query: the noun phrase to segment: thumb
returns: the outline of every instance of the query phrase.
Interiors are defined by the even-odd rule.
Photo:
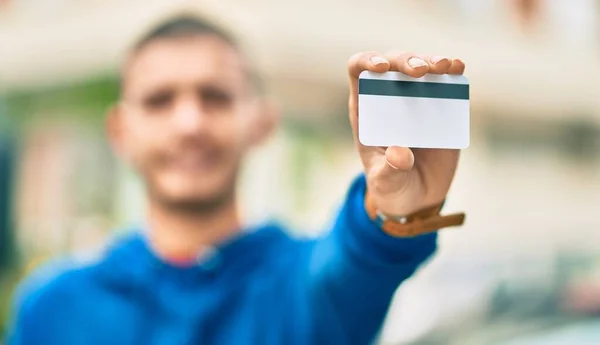
[[[385,154],[386,167],[389,173],[396,174],[401,171],[406,172],[412,169],[414,162],[414,154],[410,149],[405,147],[391,146],[386,149]]]
[[[379,188],[388,192],[395,192],[398,188],[402,189],[408,178],[408,173],[412,168],[414,164],[414,157],[413,153],[410,149],[403,147],[388,147],[380,161],[376,166],[373,176]]]

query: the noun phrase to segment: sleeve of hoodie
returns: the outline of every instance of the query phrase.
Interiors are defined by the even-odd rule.
[[[433,233],[411,238],[395,238],[384,233],[380,227],[369,218],[363,205],[366,186],[365,178],[361,175],[355,180],[350,189],[345,202],[334,224],[332,231],[324,238],[316,242],[309,256],[308,277],[306,281],[309,285],[309,306],[316,344],[368,344],[375,339],[381,327],[395,291],[400,284],[414,273],[420,265],[435,252],[437,234]]]
[[[64,279],[64,274],[75,266],[70,259],[59,259],[46,263],[26,277],[16,290],[14,296],[12,306],[12,313],[5,339],[5,345],[29,345],[61,343],[65,345],[78,343],[67,339],[77,332],[60,332],[59,323],[65,324],[73,320],[67,320],[63,317],[57,317],[57,310],[65,310],[65,302],[63,298],[55,294],[57,282]],[[43,304],[43,300],[51,302]],[[56,341],[57,336],[60,340]]]

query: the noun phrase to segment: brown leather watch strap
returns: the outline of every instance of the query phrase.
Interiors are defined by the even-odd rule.
[[[440,215],[442,204],[437,205],[420,210],[404,217],[390,217],[379,212],[370,195],[367,190],[365,197],[365,208],[369,217],[374,221],[379,223],[383,231],[392,236],[397,237],[413,237],[419,235],[436,231],[440,229],[448,227],[459,226],[463,224],[465,219],[465,213],[458,213],[444,216]]]

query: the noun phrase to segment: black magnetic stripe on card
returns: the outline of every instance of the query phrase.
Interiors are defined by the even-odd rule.
[[[366,79],[359,79],[359,94],[366,95],[394,96],[411,97],[436,98],[446,99],[469,100],[469,84],[455,84],[428,82],[402,81],[394,80]]]

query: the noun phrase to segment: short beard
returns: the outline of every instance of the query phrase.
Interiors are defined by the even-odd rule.
[[[159,192],[148,189],[149,196],[156,204],[160,205],[163,209],[173,213],[186,215],[201,216],[205,215],[209,216],[216,213],[220,210],[225,208],[235,201],[236,191],[235,183],[230,183],[225,190],[220,191],[216,194],[208,198],[197,198],[181,199],[175,200],[163,195]]]

